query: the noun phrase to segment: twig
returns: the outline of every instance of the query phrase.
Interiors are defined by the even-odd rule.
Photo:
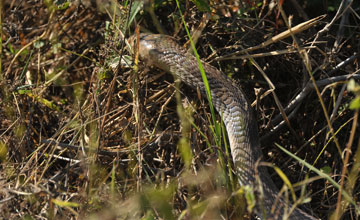
[[[296,0],[290,0],[290,1],[298,12],[300,16],[301,17],[305,20],[309,20],[309,17],[304,10]]]
[[[281,115],[285,122],[288,126],[290,130],[293,134],[295,136],[298,138],[298,137],[295,131],[291,126],[290,122],[286,114],[282,105],[275,92],[275,88],[276,88],[266,74],[260,67],[256,61],[252,58],[249,59],[258,70],[264,78],[268,84],[270,88],[270,90],[272,94],[276,104],[280,111]]]
[[[296,109],[300,106],[299,103],[314,89],[314,85],[310,83],[307,83],[307,84],[304,88],[289,105],[285,108],[285,112],[288,112],[294,108],[296,108]],[[316,81],[316,85],[319,87],[322,87],[336,82],[348,80],[348,79],[352,78],[356,79],[360,79],[360,74],[347,74],[349,75],[338,76]],[[282,114],[278,114],[270,123],[270,125],[274,125],[274,127],[265,135],[261,138],[262,141],[273,135],[281,129],[285,123],[285,121],[280,119],[282,119]],[[296,115],[293,113],[297,111],[295,109],[294,111],[290,113],[288,117],[289,119],[294,117]]]
[[[59,142],[52,140],[44,139],[46,140],[41,140],[41,143],[47,144],[54,145],[64,148],[72,149],[77,150],[82,150],[83,148],[79,146],[68,144],[60,142]],[[101,150],[100,149],[97,153],[101,155],[114,156],[115,156],[119,153],[117,152],[113,152]],[[89,151],[89,149],[84,147],[85,151]]]
[[[214,60],[221,60],[225,58],[229,58],[235,56],[239,54],[246,54],[251,51],[266,47],[267,46],[277,42],[283,39],[291,36],[291,34],[296,34],[308,29],[309,28],[316,24],[326,16],[322,15],[297,25],[275,36],[264,42],[259,45],[253,47],[247,48],[238,52],[220,57],[219,57]]]
[[[345,1],[347,1],[348,0],[343,0],[340,5],[337,12],[336,13],[336,14],[331,21],[331,22],[326,25],[325,26],[324,28],[317,33],[311,45],[312,46],[313,46],[319,37],[326,32],[327,32],[331,29],[330,28],[335,22],[338,18],[342,16],[342,13],[346,10],[342,10],[344,7]],[[347,5],[350,6],[350,5],[351,4]],[[352,3],[352,0],[351,1]]]
[[[313,87],[309,81],[302,90],[293,100],[291,100],[285,109],[285,113],[287,113],[287,114],[291,111],[298,105],[302,102],[305,97],[312,91]],[[335,77],[331,77],[327,79],[321,80],[316,82],[319,87],[324,86],[331,83],[341,81],[351,77],[351,74],[347,75],[346,75]],[[345,67],[353,61],[360,56],[359,54],[354,54],[354,55],[348,58],[344,61],[340,63],[333,69],[326,74],[327,75],[331,76],[341,68]],[[274,125],[278,123],[282,120],[282,116],[281,115],[277,115],[271,122],[272,123],[269,124]],[[354,76],[356,80],[359,74],[355,74]]]
[[[344,5],[345,8],[342,14],[340,23],[336,38],[336,40],[332,49],[332,52],[335,53],[336,53],[337,50],[338,52],[338,48],[340,44],[340,42],[343,38],[345,28],[345,24],[348,23],[348,17],[350,12],[349,7],[352,1],[353,0],[343,0],[345,1],[347,5]]]
[[[339,106],[340,108],[341,103],[345,90],[347,86],[345,83],[342,87],[337,99],[335,103],[335,105],[333,109],[332,113],[330,117],[330,121],[334,121],[333,120],[335,116],[338,111]]]
[[[217,61],[229,60],[240,59],[247,59],[251,57],[254,58],[270,56],[275,56],[280,55],[293,53],[297,53],[298,51],[292,48],[288,48],[288,49],[274,51],[261,53],[253,54],[248,54],[237,56],[226,57],[214,59]],[[307,47],[304,47],[304,49],[314,49],[317,47],[315,46],[311,46]]]
[[[356,131],[357,124],[358,118],[359,110],[356,110],[354,116],[354,118],[350,135],[349,140],[346,146],[345,153],[346,151],[345,160],[343,165],[342,174],[341,172],[340,188],[338,194],[338,199],[337,203],[336,208],[334,219],[339,219],[342,215],[346,207],[341,207],[342,203],[342,193],[344,185],[345,180],[345,176],[347,172],[347,168],[349,164],[348,164],[351,151],[351,147],[353,143]],[[349,204],[348,201],[347,204]],[[341,210],[341,214],[340,212]]]

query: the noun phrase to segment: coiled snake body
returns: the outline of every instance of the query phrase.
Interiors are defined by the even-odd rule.
[[[266,169],[262,166],[256,167],[256,163],[262,155],[261,152],[256,121],[253,116],[251,107],[248,103],[244,93],[237,87],[223,74],[219,70],[204,62],[202,62],[209,83],[213,104],[217,111],[222,114],[222,118],[227,130],[235,172],[241,185],[257,186],[258,182],[256,179],[256,169],[259,176],[264,198],[257,201],[257,205],[255,211],[258,216],[263,219],[283,219],[283,217],[290,214],[287,219],[316,219],[301,210],[285,203],[283,199],[277,199],[277,190]],[[182,47],[179,46],[174,39],[168,36],[152,34],[140,34],[140,40],[138,41],[140,58],[149,64],[157,67],[173,74],[177,78],[188,85],[194,88],[199,88],[202,93],[206,94],[205,88],[198,65],[196,58]],[[134,35],[133,40],[137,38]]]

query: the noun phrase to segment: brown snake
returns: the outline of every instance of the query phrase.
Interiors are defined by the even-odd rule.
[[[248,185],[257,188],[256,186],[261,185],[263,192],[263,199],[257,199],[257,204],[254,212],[262,219],[294,219],[299,220],[310,219],[316,219],[299,209],[285,202],[284,199],[278,198],[278,191],[264,166],[256,166],[257,161],[262,157],[256,121],[253,116],[251,107],[248,103],[244,93],[229,79],[217,69],[202,61],[202,65],[206,73],[210,88],[212,100],[215,108],[222,116],[228,135],[235,172],[241,185],[243,186]],[[140,39],[138,43],[140,58],[149,65],[153,65],[174,75],[174,77],[180,80],[193,88],[199,88],[202,94],[206,94],[205,88],[196,58],[192,54],[187,53],[186,49],[178,45],[174,39],[168,36],[152,34],[140,34]],[[134,42],[137,36],[132,36],[130,41]],[[260,185],[256,177],[256,169],[260,180]]]

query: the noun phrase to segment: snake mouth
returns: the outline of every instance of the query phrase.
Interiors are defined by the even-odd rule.
[[[169,63],[165,60],[160,58],[167,55],[175,56],[175,55],[179,56],[179,53],[176,51],[166,50],[163,44],[167,42],[168,43],[174,44],[175,39],[171,37],[158,34],[141,33],[140,35],[135,34],[129,37],[129,42],[134,50],[135,55],[137,51],[140,59],[144,61],[149,65],[157,67],[171,73]]]
[[[137,51],[139,53],[140,59],[148,61],[150,60],[149,58],[153,52],[154,51],[156,51],[156,48],[153,46],[156,41],[152,34],[140,33],[142,34],[136,35],[138,34],[134,34],[128,38],[128,41],[132,48],[133,55],[134,53],[135,55]]]

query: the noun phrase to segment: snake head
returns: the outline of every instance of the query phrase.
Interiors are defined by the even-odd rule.
[[[134,35],[129,38],[129,43],[133,46],[134,50],[138,52],[140,59],[144,61],[148,65],[152,65],[164,70],[171,73],[170,67],[173,66],[173,61],[175,62],[180,60],[179,57],[186,56],[186,51],[183,47],[179,46],[174,38],[169,36],[158,34],[153,34],[143,33],[139,35]],[[170,60],[170,57],[175,58]]]
[[[154,59],[151,59],[153,55],[157,50],[155,46],[156,45],[157,37],[158,35],[148,34],[143,33],[138,35],[136,34],[132,35],[129,39],[129,43],[133,49],[134,53],[134,54],[138,53],[141,60],[145,61],[148,65],[157,65],[154,63]]]
[[[137,51],[141,59],[146,59],[151,54],[149,54],[152,49],[154,49],[154,45],[153,45],[145,38],[149,38],[150,35],[146,34],[139,34],[141,35],[134,34],[129,38],[129,42],[132,47],[135,51],[136,53]]]

